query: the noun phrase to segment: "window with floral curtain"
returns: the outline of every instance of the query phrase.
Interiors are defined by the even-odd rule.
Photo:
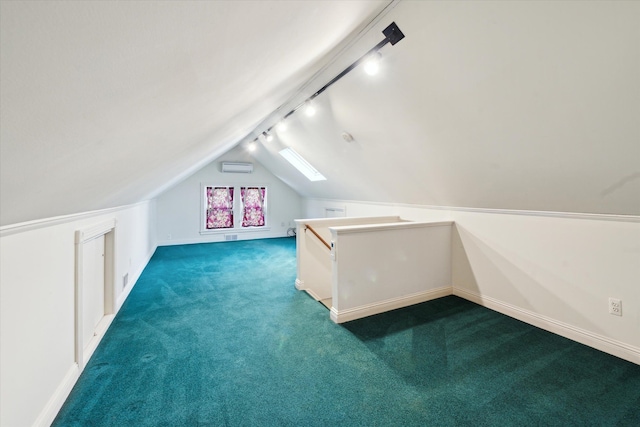
[[[206,200],[207,204],[206,217],[206,229],[234,228],[233,207],[234,187],[206,187]]]
[[[258,227],[265,226],[265,211],[266,189],[265,187],[241,187],[242,215],[242,227]]]

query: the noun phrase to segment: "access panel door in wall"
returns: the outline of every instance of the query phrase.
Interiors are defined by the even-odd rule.
[[[91,343],[98,325],[105,315],[105,236],[101,235],[93,239],[85,242],[83,246],[82,271],[83,275],[82,310],[82,330],[84,350]]]

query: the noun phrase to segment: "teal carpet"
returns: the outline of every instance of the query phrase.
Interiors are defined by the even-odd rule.
[[[52,425],[61,426],[503,426],[640,426],[640,367],[528,325],[452,296],[341,325],[330,322],[328,310],[303,292],[295,291],[295,241],[289,238],[159,247]]]

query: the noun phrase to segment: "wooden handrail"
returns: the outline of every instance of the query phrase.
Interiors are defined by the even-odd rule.
[[[327,248],[327,249],[331,250],[331,248],[329,244],[310,226],[307,224],[305,224],[305,232],[308,228]]]

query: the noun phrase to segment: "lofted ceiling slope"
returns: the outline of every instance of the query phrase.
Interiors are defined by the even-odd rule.
[[[305,197],[461,207],[629,215],[640,215],[640,2],[575,2],[499,1],[427,2],[401,1],[351,49],[361,54],[381,40],[381,30],[394,20],[407,37],[396,45],[383,47],[382,73],[370,78],[357,68],[316,99],[319,111],[312,119],[297,113],[288,120],[290,128],[271,143],[260,144],[254,157]],[[277,152],[284,147],[293,147],[327,177],[327,181],[309,182],[284,162]],[[346,131],[356,139],[347,144],[340,135]]]
[[[2,1],[0,13],[0,226],[144,201],[233,147],[270,113],[296,93],[305,82],[328,62],[330,52],[355,35],[389,5],[389,1],[138,1],[125,2]]]
[[[304,197],[479,208],[640,215],[640,2],[599,2],[475,1],[321,2],[256,1],[252,2],[2,3],[1,98],[1,170],[0,215],[1,225],[137,202],[155,196],[239,144],[241,148],[382,39],[382,29],[395,20],[407,37],[395,46],[384,46],[381,74],[368,78],[358,67],[317,98],[318,113],[312,119],[297,113],[288,119],[289,128],[270,143],[259,143],[253,157]],[[294,147],[327,177],[327,181],[309,182],[277,154],[284,147]],[[350,132],[356,140],[347,144],[340,135]]]

